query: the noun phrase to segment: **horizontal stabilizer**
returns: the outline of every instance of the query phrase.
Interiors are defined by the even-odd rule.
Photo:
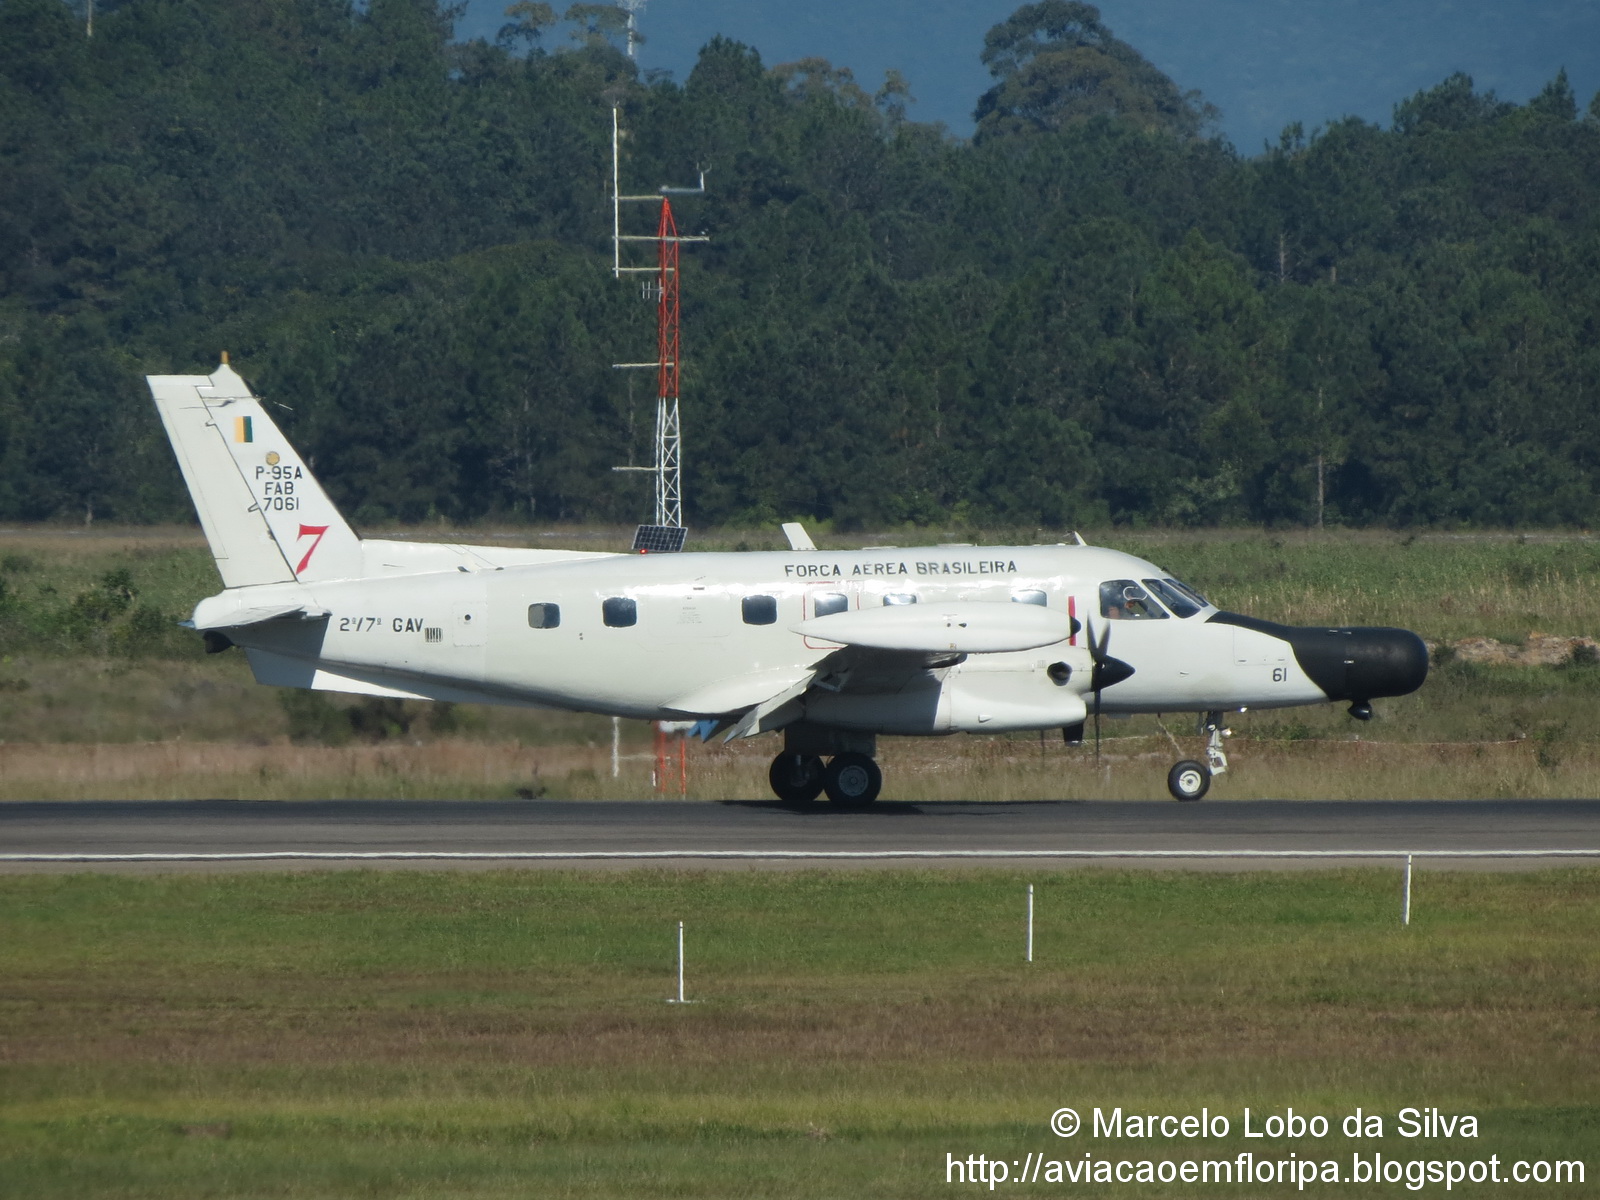
[[[344,664],[322,666],[317,661],[247,646],[245,652],[257,682],[266,685],[329,691],[407,700],[444,701],[454,703],[504,703],[505,694],[488,691],[466,682],[397,675],[382,671],[368,670]]]
[[[1029,650],[1063,641],[1071,635],[1071,619],[1067,614],[1036,605],[1005,602],[966,602],[947,604],[934,602],[847,611],[806,620],[790,627],[793,631],[814,639],[873,649],[927,653],[997,653]]]
[[[196,608],[191,624],[198,631],[241,628],[283,618],[298,618],[304,620],[318,620],[330,615],[328,610],[302,601],[291,601],[265,605],[236,603],[236,594],[225,593],[202,600]]]

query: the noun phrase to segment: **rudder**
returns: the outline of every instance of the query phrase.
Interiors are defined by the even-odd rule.
[[[150,376],[146,377],[226,588],[286,582],[357,578],[363,573],[360,541],[244,381],[225,361],[211,376]]]

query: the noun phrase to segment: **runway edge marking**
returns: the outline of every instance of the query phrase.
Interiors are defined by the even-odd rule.
[[[111,854],[71,853],[2,853],[0,863],[72,863],[315,860],[397,861],[418,860],[465,861],[647,860],[679,859],[768,860],[1047,859],[1395,859],[1410,856],[1423,859],[1564,858],[1600,858],[1600,849],[1407,850],[1403,849],[1292,850],[883,850],[872,851],[804,850],[679,850],[641,851],[340,851],[166,852]]]

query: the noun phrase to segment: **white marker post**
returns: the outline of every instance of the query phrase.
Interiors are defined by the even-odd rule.
[[[677,927],[677,995],[666,1002],[682,1004],[688,1003],[684,994],[684,923],[680,920]]]
[[[1409,926],[1411,911],[1413,855],[1408,853],[1406,857],[1402,918],[1402,926]]]
[[[1033,963],[1034,931],[1034,886],[1030,883],[1027,890],[1027,925],[1026,948],[1026,962]]]

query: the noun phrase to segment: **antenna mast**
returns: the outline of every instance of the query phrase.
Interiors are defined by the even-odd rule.
[[[626,53],[630,59],[635,57],[636,46],[639,40],[637,33],[636,16],[645,6],[648,0],[620,0],[620,6],[627,11]]]
[[[657,385],[654,461],[650,466],[612,468],[617,471],[648,471],[655,475],[655,526],[641,526],[635,536],[634,549],[643,552],[677,551],[682,549],[685,533],[682,520],[680,391],[681,363],[679,245],[707,241],[709,237],[679,235],[669,196],[704,194],[704,174],[701,170],[696,188],[662,187],[650,195],[623,195],[620,191],[620,127],[617,109],[613,108],[612,153],[613,247],[613,274],[618,280],[626,274],[655,275],[640,288],[644,298],[657,301],[657,354],[654,362],[612,364],[616,369],[648,369],[656,371]],[[623,235],[620,216],[622,203],[650,203],[659,205],[657,229],[653,235]],[[655,242],[658,262],[653,266],[623,265],[623,242]]]

